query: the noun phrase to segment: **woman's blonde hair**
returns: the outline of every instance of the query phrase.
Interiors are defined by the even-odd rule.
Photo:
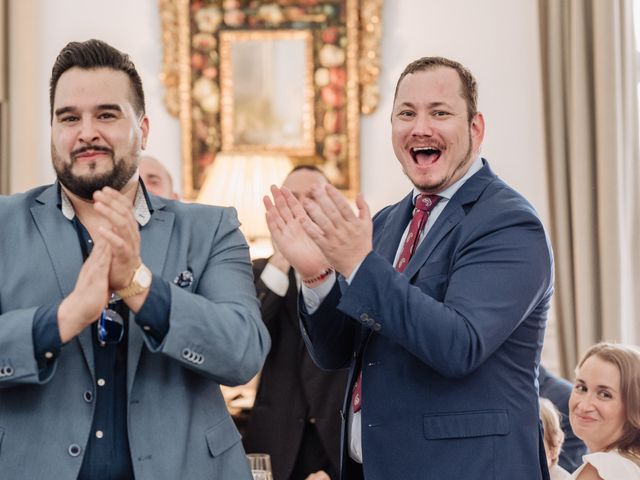
[[[564,440],[565,436],[560,423],[560,414],[552,402],[548,398],[539,397],[540,409],[540,416],[543,425],[545,446],[549,448],[548,454],[550,461],[548,467],[551,468],[557,464]]]
[[[620,374],[620,382],[621,396],[625,412],[626,420],[621,437],[606,447],[606,451],[615,449],[632,456],[637,463],[640,456],[640,350],[636,346],[603,342],[590,347],[578,364],[579,369],[589,357],[595,356],[616,366]]]

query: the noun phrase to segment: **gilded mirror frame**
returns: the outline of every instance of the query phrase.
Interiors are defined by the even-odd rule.
[[[222,125],[229,118],[222,118],[222,80],[227,72],[221,72],[220,31],[289,30],[310,30],[313,38],[313,105],[315,125],[313,131],[315,150],[309,156],[276,150],[290,155],[294,163],[314,163],[321,167],[335,185],[353,196],[359,189],[359,115],[374,112],[378,102],[379,46],[381,35],[381,16],[382,0],[278,0],[267,4],[253,0],[159,0],[163,40],[163,82],[166,88],[165,102],[170,113],[179,117],[181,127],[183,195],[187,200],[195,198],[204,180],[204,173],[222,147]],[[261,146],[257,151],[268,151]]]

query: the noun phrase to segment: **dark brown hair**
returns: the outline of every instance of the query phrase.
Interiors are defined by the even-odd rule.
[[[129,56],[100,40],[93,39],[83,42],[70,42],[60,52],[53,66],[50,82],[50,120],[53,120],[53,107],[57,84],[63,73],[74,67],[86,69],[108,68],[126,73],[130,80],[132,91],[132,102],[135,112],[139,115],[145,114],[145,101],[141,78]]]

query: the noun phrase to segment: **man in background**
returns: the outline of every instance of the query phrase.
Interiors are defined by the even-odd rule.
[[[155,158],[150,156],[145,155],[140,157],[139,164],[139,171],[140,177],[143,181],[147,191],[155,195],[170,199],[178,199],[178,195],[174,192],[173,181],[169,172],[163,164]]]
[[[397,82],[391,117],[391,135],[394,154],[414,187],[404,199],[383,209],[372,220],[368,206],[360,194],[356,200],[357,215],[343,196],[331,184],[313,189],[310,196],[300,202],[286,189],[272,187],[273,201],[266,197],[267,221],[275,246],[302,277],[301,325],[312,357],[323,369],[351,368],[344,420],[341,479],[536,480],[549,478],[539,414],[536,377],[553,286],[553,256],[541,220],[530,204],[494,174],[479,152],[484,136],[484,118],[477,108],[477,84],[470,71],[457,62],[441,57],[425,57],[408,64]]]
[[[129,57],[102,41],[70,42],[56,58],[50,82],[51,155],[58,182],[0,199],[0,223],[12,228],[0,228],[0,336],[0,477],[9,479],[56,480],[134,479],[140,480],[211,479],[252,479],[239,434],[228,414],[219,386],[246,383],[260,369],[269,347],[268,333],[261,320],[250,268],[249,251],[233,209],[192,205],[147,195],[138,177],[138,159],[148,139],[149,128],[141,79]]]
[[[276,251],[269,259],[259,259],[254,262],[254,278],[263,320],[268,328],[273,343],[261,373],[255,403],[250,414],[246,435],[243,441],[247,452],[268,453],[272,459],[274,478],[282,480],[303,480],[313,473],[317,479],[328,478],[337,480],[340,462],[340,411],[347,380],[347,370],[323,371],[314,364],[308,353],[300,332],[297,307],[298,285],[299,280],[288,262],[280,252]],[[290,172],[283,184],[299,199],[306,198],[314,185],[323,185],[329,182],[320,169],[312,165],[299,165]]]

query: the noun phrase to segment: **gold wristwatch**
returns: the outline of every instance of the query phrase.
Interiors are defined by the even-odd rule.
[[[125,299],[143,292],[150,287],[152,280],[152,272],[143,264],[141,264],[135,271],[131,283],[126,287],[116,291],[117,294],[120,298]]]

